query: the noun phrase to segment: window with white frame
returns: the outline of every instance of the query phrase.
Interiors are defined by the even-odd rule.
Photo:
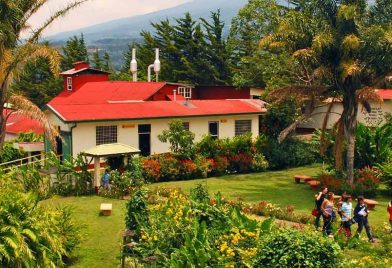
[[[219,137],[219,122],[217,121],[212,121],[208,122],[209,135],[214,139],[218,139]]]
[[[117,143],[117,126],[96,126],[96,145],[107,144],[113,143]]]
[[[71,91],[72,89],[72,77],[67,77],[67,90]]]
[[[252,129],[252,120],[235,120],[235,136],[237,136],[242,135],[247,133],[251,133]]]
[[[188,98],[190,99],[192,95],[192,88],[190,87],[178,87],[178,93],[184,97],[184,98]]]

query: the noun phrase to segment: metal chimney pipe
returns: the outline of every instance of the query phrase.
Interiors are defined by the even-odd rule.
[[[177,99],[176,100],[177,91],[175,88],[173,91],[173,97],[175,103]]]
[[[134,47],[132,50],[132,59],[130,65],[130,69],[132,74],[133,80],[133,82],[136,82],[137,80],[137,65],[136,54],[136,50]]]
[[[148,66],[148,82],[151,82],[151,70],[154,66],[154,64],[152,64]]]
[[[161,64],[159,58],[159,48],[156,48],[155,51],[155,56],[154,67],[154,71],[156,74],[156,82],[158,82],[159,73],[161,69]]]

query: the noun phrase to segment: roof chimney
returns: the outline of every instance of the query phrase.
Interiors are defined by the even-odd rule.
[[[133,80],[133,82],[137,82],[137,67],[136,54],[136,50],[134,47],[132,50],[132,59],[130,63],[130,70],[132,74]]]
[[[85,69],[91,67],[88,65],[90,64],[84,61],[80,61],[78,62],[73,63],[74,69],[77,70]]]
[[[158,76],[161,69],[161,64],[159,58],[159,48],[156,48],[155,51],[155,55],[156,55],[154,63],[148,66],[148,73],[147,78],[148,76],[148,82],[151,82],[151,70],[153,67],[155,74],[156,72],[156,82],[158,82]]]

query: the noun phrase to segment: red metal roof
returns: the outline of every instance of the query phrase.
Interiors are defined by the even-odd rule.
[[[135,82],[113,81],[106,81],[104,82],[89,82],[85,84],[79,89],[73,92],[64,91],[47,104],[49,108],[65,121],[83,121],[106,120],[175,117],[200,116],[212,115],[262,113],[266,110],[263,108],[263,102],[254,100],[194,100],[190,101],[189,105],[185,105],[182,96],[178,95],[177,101],[148,101],[148,99],[169,83],[163,82]],[[173,96],[166,96],[170,99]]]
[[[386,99],[392,99],[392,89],[379,89],[381,90],[377,90],[378,95],[385,100]]]
[[[103,82],[88,82],[76,91],[72,92],[63,91],[49,103],[50,105],[63,104],[71,105],[76,104],[101,104],[109,102],[146,100],[163,87],[167,83],[163,82],[156,83],[154,82],[149,83],[147,82],[136,82],[114,81],[107,81]]]
[[[36,121],[15,112],[10,115],[7,121],[6,126],[6,132],[9,133],[16,134],[26,132],[33,132],[37,134],[43,134],[44,130],[42,126]],[[5,108],[4,113],[7,114],[11,112],[11,110]]]
[[[155,101],[119,103],[83,104],[49,104],[48,107],[61,117],[65,121],[84,121],[107,120],[136,119],[151,118],[180,117],[202,116],[215,115],[263,113],[266,110],[260,106],[256,106],[246,100],[197,100],[191,102],[186,106],[183,101]]]

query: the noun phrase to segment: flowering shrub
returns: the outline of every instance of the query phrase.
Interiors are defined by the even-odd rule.
[[[367,167],[360,169],[356,170],[355,176],[353,184],[348,183],[344,178],[340,178],[336,174],[332,174],[324,173],[318,176],[318,180],[322,183],[320,184],[328,187],[330,191],[332,191],[337,194],[341,194],[345,192],[350,194],[354,196],[364,195],[366,197],[371,198],[376,196],[378,185],[379,187],[381,173],[378,168],[372,168]]]
[[[198,169],[195,163],[191,160],[181,160],[177,163],[180,165],[180,173],[184,180],[185,179],[193,179],[197,177],[198,173]]]
[[[147,180],[154,181],[158,181],[161,175],[160,170],[161,168],[160,163],[158,160],[150,158],[146,158],[141,161],[142,166],[144,170],[145,175]]]
[[[263,154],[258,153],[254,155],[252,160],[251,167],[252,171],[259,172],[267,170],[267,169],[269,165],[266,159]]]
[[[257,267],[257,261],[262,261],[264,249],[263,241],[269,241],[282,233],[275,234],[271,219],[261,222],[248,218],[236,206],[232,206],[229,202],[224,202],[219,193],[212,200],[205,188],[199,186],[191,191],[191,195],[187,196],[176,189],[158,189],[154,192],[150,192],[148,197],[143,193],[136,192],[134,197],[128,202],[127,226],[135,231],[135,235],[128,239],[125,254],[148,266],[159,267]],[[324,253],[317,251],[307,250],[313,254],[304,255],[303,261],[317,261],[327,255],[334,261],[337,256],[335,251],[329,251],[335,244],[330,240],[323,240],[319,242],[320,238],[307,237],[309,246],[322,244],[328,252]],[[281,258],[281,247],[275,247],[276,252],[267,253],[274,259]],[[289,234],[294,237],[300,237],[294,230]],[[294,260],[294,256],[284,256],[288,260]]]
[[[169,154],[164,154],[166,155],[163,155],[158,158],[160,166],[160,173],[161,171],[160,177],[161,175],[160,181],[171,181],[181,179],[180,175],[182,175],[180,170],[181,168],[179,160],[178,160],[173,156]]]
[[[199,155],[197,155],[194,161],[195,164],[197,168],[197,176],[204,178],[207,178],[210,173],[211,175],[213,168],[213,162],[215,162],[211,159],[208,159],[203,156]]]
[[[243,173],[251,171],[252,161],[253,163],[253,156],[248,153],[238,153],[240,154],[232,155],[229,159],[229,167],[230,171],[234,172],[238,172]]]
[[[222,175],[226,173],[229,166],[229,162],[227,157],[225,156],[217,156],[213,161],[212,171],[213,175],[217,176]]]
[[[273,217],[278,219],[307,224],[313,221],[312,217],[308,214],[300,213],[294,213],[294,206],[290,205],[284,208],[282,208],[266,201],[262,201],[258,203],[250,206],[244,206],[243,209],[244,212],[253,214],[261,216],[266,216]]]

